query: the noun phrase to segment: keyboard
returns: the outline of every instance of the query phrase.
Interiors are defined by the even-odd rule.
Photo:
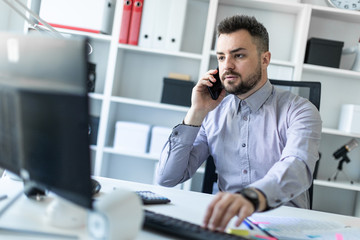
[[[245,240],[246,238],[222,232],[218,232],[203,228],[201,226],[185,221],[165,215],[151,211],[145,209],[144,229],[152,230],[168,234],[172,236],[182,238],[180,239],[207,240],[220,240],[224,239]]]
[[[169,200],[168,198],[158,194],[151,191],[136,191],[135,193],[141,198],[142,202],[144,205],[155,204],[165,204],[170,202],[170,198]]]

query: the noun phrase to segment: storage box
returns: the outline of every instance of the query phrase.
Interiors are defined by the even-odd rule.
[[[308,40],[307,45],[305,57],[305,63],[330,67],[339,68],[344,42],[317,38],[312,38]]]
[[[40,13],[40,17],[44,19],[48,23],[54,27],[97,33],[111,34],[112,23],[115,7],[115,0],[45,0],[41,0]]]
[[[347,104],[343,104],[341,108],[341,112],[340,117],[338,129],[342,131],[356,133],[360,133],[360,105]]]
[[[192,90],[195,85],[194,82],[190,81],[181,80],[168,78],[164,78],[162,95],[161,102],[170,104],[186,106],[191,106],[191,96]]]
[[[114,142],[114,147],[116,150],[129,152],[140,153],[146,153],[148,144],[150,129],[150,125],[139,123],[123,121],[116,122]]]
[[[159,126],[154,126],[151,131],[151,138],[150,143],[149,154],[153,155],[157,155],[159,156],[172,131],[172,128],[161,127]]]

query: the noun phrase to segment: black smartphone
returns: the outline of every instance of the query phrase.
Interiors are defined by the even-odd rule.
[[[213,85],[212,87],[208,87],[209,92],[213,100],[217,100],[220,95],[221,92],[223,88],[221,82],[219,74],[219,68],[217,68],[217,73],[213,75],[215,77],[216,81]]]

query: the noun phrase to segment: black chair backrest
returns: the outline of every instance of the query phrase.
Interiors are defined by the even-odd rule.
[[[320,110],[321,88],[321,84],[320,82],[300,81],[296,81],[276,80],[270,79],[270,82],[276,87],[285,87],[290,91],[294,92],[294,93],[306,98],[312,103],[313,103],[318,110]]]
[[[276,87],[283,88],[292,92],[307,99],[314,104],[314,105],[318,110],[320,109],[321,87],[321,83],[319,82],[301,81],[297,81],[277,80],[270,79],[271,84]],[[216,168],[214,164],[212,156],[209,156],[206,162],[202,188],[202,193],[208,193],[212,194],[214,185],[217,181],[217,177]],[[309,189],[310,203],[310,208],[312,208],[313,190],[313,183]],[[316,179],[318,169],[319,161],[317,161],[312,179]]]

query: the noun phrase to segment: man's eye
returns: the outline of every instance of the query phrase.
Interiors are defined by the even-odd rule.
[[[224,59],[224,57],[222,56],[218,56],[217,58],[219,61]]]
[[[246,56],[243,54],[237,54],[236,53],[235,58],[242,58]]]

